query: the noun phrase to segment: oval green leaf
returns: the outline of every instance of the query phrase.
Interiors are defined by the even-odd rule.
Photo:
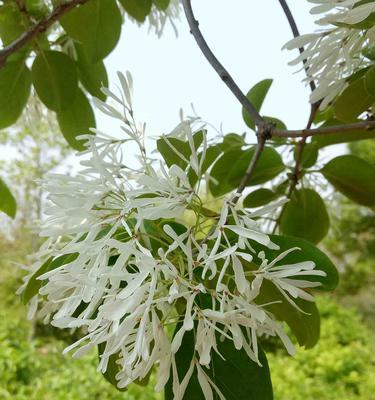
[[[0,129],[7,127],[15,123],[21,114],[26,104],[29,97],[31,86],[31,75],[30,71],[25,65],[24,61],[14,61],[12,62],[8,62],[4,67],[0,69]]]
[[[273,80],[271,79],[266,79],[259,82],[250,89],[246,96],[250,102],[251,102],[255,109],[259,112],[262,106],[266,96],[272,84]],[[255,123],[245,109],[243,107],[242,112],[243,119],[248,127],[254,130],[255,128]]]
[[[358,157],[351,155],[344,155],[335,158],[325,165],[320,171],[329,182],[340,192],[353,201],[359,204],[370,207],[375,206],[375,167]]]
[[[262,206],[267,204],[277,199],[280,195],[281,194],[276,193],[269,189],[263,188],[251,192],[249,195],[247,195],[243,202],[243,206],[246,208],[254,208]]]
[[[85,134],[92,134],[90,128],[96,128],[95,116],[90,104],[84,93],[80,90],[79,90],[74,101],[69,108],[57,113],[57,119],[61,130],[65,138],[70,146],[75,149],[80,151],[85,150],[84,141],[80,140],[77,140],[77,136]]]
[[[120,11],[115,0],[90,0],[87,3],[75,8],[60,19],[60,22],[67,34],[80,43],[87,55],[89,62],[94,63],[103,59],[114,49],[117,44],[121,34],[122,19]]]
[[[106,96],[101,90],[102,87],[108,87],[108,77],[106,69],[103,61],[99,61],[95,63],[90,63],[84,51],[80,45],[76,44],[77,58],[77,63],[79,75],[79,79],[84,87],[91,95],[96,97],[104,101],[106,100]]]
[[[311,189],[303,189],[295,192],[292,198],[284,207],[280,222],[280,231],[284,234],[303,238],[312,242],[313,243],[317,243],[323,239],[328,233],[330,223],[326,207],[324,202],[318,193]]]
[[[39,53],[34,61],[32,68],[32,76],[35,89],[42,102],[50,109],[56,111],[62,111],[70,106],[74,102],[78,89],[78,79],[76,67],[73,61],[66,55],[57,51],[47,51]]]

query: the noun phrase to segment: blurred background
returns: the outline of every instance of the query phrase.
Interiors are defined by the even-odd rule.
[[[17,198],[18,212],[14,223],[4,216],[0,217],[0,399],[26,400],[161,399],[163,395],[154,395],[152,381],[148,387],[134,386],[125,393],[118,392],[96,372],[97,353],[79,360],[61,354],[75,333],[62,331],[27,320],[27,311],[15,293],[20,284],[28,258],[39,246],[38,223],[42,218],[45,195],[37,184],[47,172],[75,172],[78,164],[57,128],[54,115],[50,113],[35,99],[31,98],[26,111],[15,127],[0,131],[0,166],[4,180],[9,184]],[[264,341],[270,363],[276,400],[375,400],[375,214],[372,210],[350,203],[334,192],[330,200],[331,233],[321,245],[338,265],[341,276],[340,288],[331,296],[320,296],[319,302],[322,318],[321,340],[315,348],[307,351],[299,349],[296,358],[290,357],[275,343]],[[106,61],[111,83],[115,88],[117,70],[131,70],[135,79],[135,106],[140,120],[148,121],[148,133],[151,137],[171,130],[179,122],[178,113],[181,106],[188,115],[192,112],[191,101],[200,116],[225,132],[243,133],[246,129],[238,106],[199,53],[184,21],[176,22],[179,35],[178,39],[170,26],[160,40],[135,24],[127,23],[120,44]],[[201,26],[218,55],[233,73],[245,91],[260,79],[275,78],[275,83],[265,107],[265,114],[281,116],[291,129],[304,125],[308,112],[308,91],[300,81],[303,75],[294,73],[287,63],[294,55],[280,52],[280,48],[290,37],[289,29],[279,9],[270,7],[269,1],[259,2],[255,12],[247,0],[238,0],[238,7],[229,10],[224,0],[207,0],[196,5],[196,12],[201,21]],[[375,165],[375,142],[364,140],[345,149]],[[295,11],[303,33],[313,30],[313,19],[308,15],[308,2],[298,2]],[[115,133],[120,129],[111,121],[97,114],[98,128],[109,133]],[[245,30],[252,39],[255,31],[262,36],[262,42],[234,44]],[[335,154],[335,148],[322,155],[328,159]],[[275,36],[268,27],[278,28],[279,32]],[[237,24],[228,24],[233,19]]]

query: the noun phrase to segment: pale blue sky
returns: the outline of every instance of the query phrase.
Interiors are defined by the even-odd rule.
[[[189,103],[193,103],[197,112],[202,118],[218,127],[223,123],[224,132],[243,132],[247,129],[241,118],[241,106],[214,72],[202,55],[189,31],[184,15],[181,15],[181,21],[177,23],[179,34],[177,38],[169,26],[160,40],[144,26],[140,27],[130,22],[125,22],[121,39],[116,49],[106,60],[112,89],[116,83],[116,71],[130,70],[133,75],[135,83],[135,109],[138,120],[148,122],[147,134],[153,136],[170,131],[179,121],[178,113],[181,106],[188,114],[191,110]],[[295,74],[296,68],[288,66],[288,62],[293,58],[294,53],[280,50],[283,44],[291,38],[291,32],[277,0],[254,1],[250,0],[194,0],[193,6],[201,28],[209,43],[215,53],[245,92],[258,81],[267,78],[274,78],[275,81],[262,111],[267,115],[278,117],[284,121],[289,128],[304,127],[309,112],[308,99],[309,90],[301,81],[303,73]],[[289,2],[302,33],[314,31],[314,19],[309,13],[310,3],[300,0]],[[108,132],[117,129],[117,123],[98,115],[98,127]]]

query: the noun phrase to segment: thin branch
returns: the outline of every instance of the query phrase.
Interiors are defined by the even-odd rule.
[[[340,133],[346,132],[363,131],[371,131],[375,129],[375,121],[364,121],[350,124],[330,126],[318,128],[310,129],[309,128],[300,130],[278,130],[276,129],[272,131],[272,136],[278,137],[291,138],[300,138],[298,137],[306,138],[312,136],[324,135]]]
[[[182,0],[185,14],[190,27],[191,33],[194,37],[200,49],[210,64],[246,110],[257,126],[260,127],[266,123],[264,119],[260,115],[251,102],[247,98],[228,72],[216,57],[211,50],[201,32],[199,28],[199,23],[196,19],[191,5],[191,0]]]
[[[55,22],[61,18],[65,14],[77,6],[83,4],[89,0],[69,0],[71,1],[62,4],[56,7],[51,14],[43,18],[38,22],[32,26],[26,31],[21,34],[18,38],[7,46],[0,50],[0,68],[4,67],[9,56],[19,50],[41,33],[45,31]]]
[[[300,33],[293,15],[286,1],[287,0],[279,0],[279,2],[282,8],[290,26],[294,37],[296,38],[296,37],[300,36]],[[309,84],[312,92],[313,91],[317,88],[314,82],[314,81],[310,81]],[[307,77],[308,75],[308,69],[307,64],[306,66],[307,60],[305,59],[304,58],[303,62],[305,69]],[[300,54],[301,54],[305,51],[304,47],[300,47],[299,50]]]
[[[264,149],[266,140],[263,135],[258,135],[258,142],[256,147],[255,152],[247,169],[244,176],[243,177],[237,190],[234,198],[233,201],[234,204],[237,203],[241,195],[253,176],[254,172],[262,153]]]

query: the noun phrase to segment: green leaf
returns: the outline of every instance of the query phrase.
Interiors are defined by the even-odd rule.
[[[164,136],[157,140],[157,148],[167,165],[169,167],[174,164],[184,169],[186,168],[187,164],[185,160],[189,161],[192,152],[188,141],[184,141],[173,137]],[[200,131],[194,134],[194,146],[197,150],[201,144],[203,140],[203,131]]]
[[[218,183],[211,181],[209,185],[212,194],[217,197],[225,194],[236,188],[240,183],[245,174],[256,148],[253,147],[247,150],[236,149],[228,151],[221,156],[214,165],[211,175]],[[265,147],[260,159],[250,180],[246,186],[252,186],[264,183],[272,179],[285,169],[285,167],[279,154],[273,147]]]
[[[304,151],[303,151],[301,164],[302,168],[309,168],[313,166],[316,162],[318,158],[319,152],[319,146],[314,142],[313,142],[306,145],[305,144]],[[294,157],[295,161],[297,161],[299,150],[299,146],[296,146],[295,149],[294,153]]]
[[[375,206],[375,167],[358,157],[351,155],[344,155],[335,158],[325,165],[320,171],[324,176],[334,187],[337,190],[356,203],[370,207]]]
[[[361,78],[349,84],[349,85],[337,99],[335,105],[335,114],[337,119],[344,122],[351,122],[357,119],[358,116],[364,112],[371,106],[375,99],[370,95],[368,93],[365,86],[365,82],[364,78]]]
[[[375,135],[373,131],[366,131],[360,130],[362,131],[357,131],[337,133],[318,135],[313,136],[312,143],[314,143],[320,148],[328,146],[337,144],[363,140],[371,139],[375,138]],[[335,119],[330,119],[320,127],[325,127],[337,125],[341,125],[341,122]]]
[[[85,150],[84,141],[80,140],[77,140],[77,136],[85,134],[92,134],[90,128],[96,128],[95,116],[90,104],[84,93],[80,90],[79,90],[71,106],[63,111],[57,113],[57,119],[61,130],[65,138],[71,147],[80,151]]]
[[[243,206],[246,208],[254,208],[262,206],[267,204],[273,201],[278,198],[281,194],[276,193],[269,189],[263,188],[251,192],[243,201]]]
[[[106,100],[106,96],[101,90],[101,86],[108,87],[108,77],[106,69],[103,61],[99,61],[95,63],[90,63],[81,45],[76,44],[77,58],[77,63],[79,75],[79,78],[84,87],[91,95],[96,97],[104,101]]]
[[[38,279],[42,275],[59,267],[65,265],[74,261],[78,257],[79,253],[72,253],[60,256],[56,258],[51,257],[45,261],[39,269],[33,274],[29,280],[27,285],[22,294],[22,300],[25,305],[38,293],[40,289],[43,285],[43,281]]]
[[[13,219],[15,218],[17,209],[17,204],[15,199],[11,192],[3,180],[0,177],[0,211],[4,212],[6,214]]]
[[[283,234],[300,237],[308,240],[314,243],[317,243],[323,239],[328,233],[330,223],[326,207],[324,202],[318,193],[311,189],[302,189],[295,192],[292,198],[284,207],[280,222],[280,230]]]
[[[153,5],[154,3],[156,7],[161,10],[164,11],[167,9],[170,3],[170,0],[153,0]]]
[[[21,114],[28,100],[31,88],[31,75],[30,71],[25,65],[24,61],[15,61],[11,62],[8,62],[4,67],[0,69],[0,129],[7,127],[15,123]]]
[[[374,99],[375,97],[375,67],[371,67],[366,73],[364,77],[365,87],[366,90],[369,95]]]
[[[260,366],[249,358],[245,350],[236,350],[232,342],[228,340],[221,341],[217,338],[218,355],[214,350],[211,354],[212,359],[210,369],[202,367],[206,373],[221,392],[226,400],[273,400],[273,393],[270,373],[266,356],[261,347],[259,347],[259,359],[262,366]],[[180,349],[176,354],[176,364],[179,381],[181,382],[190,366],[194,352],[194,347],[195,343],[193,330],[185,333]],[[199,384],[198,378],[197,369],[195,368],[186,390],[183,400],[204,400],[205,398]],[[172,379],[170,379],[167,384],[165,390],[165,400],[173,400]],[[181,326],[177,325],[176,332]],[[214,399],[219,398],[214,394]]]
[[[56,111],[62,111],[70,106],[74,102],[78,89],[78,80],[76,67],[73,61],[66,55],[60,52],[54,51],[39,52],[34,62],[32,68],[32,75],[34,87],[42,102],[50,109]]]
[[[294,264],[306,261],[313,261],[316,265],[315,269],[324,271],[327,275],[325,277],[319,276],[309,276],[307,275],[300,278],[296,277],[293,279],[300,279],[315,282],[320,282],[321,286],[314,288],[314,291],[332,291],[338,286],[339,276],[336,268],[328,256],[312,243],[299,237],[279,235],[270,235],[271,240],[281,248],[278,250],[273,250],[266,248],[257,242],[251,241],[251,245],[257,253],[264,250],[267,260],[273,260],[281,253],[291,248],[295,247],[301,249],[291,252],[278,263],[280,265]],[[254,258],[253,262],[259,266],[261,262],[259,258]]]
[[[118,42],[121,33],[122,19],[120,11],[115,0],[90,0],[85,4],[75,8],[60,19],[60,22],[67,34],[77,41],[81,44],[88,58],[89,62],[94,63],[103,59],[114,49]]]
[[[114,354],[109,357],[109,358],[106,371],[102,374],[105,379],[120,392],[124,392],[127,391],[127,388],[118,388],[117,384],[116,375],[121,371],[121,367],[120,366],[117,362],[119,358],[119,354]],[[98,346],[98,356],[100,360],[101,356],[105,350],[106,344],[107,343],[100,343]]]
[[[259,112],[262,106],[266,96],[272,84],[273,80],[271,79],[266,79],[259,82],[248,91],[247,97],[257,111]],[[244,121],[248,127],[254,130],[255,128],[255,123],[245,109],[243,107],[242,114]]]
[[[40,18],[46,15],[49,11],[48,7],[47,6],[44,1],[45,0],[26,0],[25,2],[25,6],[28,14],[37,18]]]
[[[124,8],[126,12],[138,21],[140,22],[144,22],[148,14],[150,13],[152,5],[152,0],[120,0],[120,2]],[[161,3],[160,0],[159,3]]]
[[[320,335],[320,319],[319,312],[315,303],[299,299],[292,299],[304,313],[300,312],[296,307],[286,300],[286,299],[272,282],[265,280],[262,284],[261,290],[255,301],[259,304],[269,304],[265,308],[273,314],[277,320],[286,322],[295,336],[300,346],[303,346],[308,349],[314,347],[318,342]]]
[[[9,2],[10,1],[0,6],[0,37],[2,41],[4,46],[7,46],[20,36],[24,32],[27,27],[27,23],[16,2]]]
[[[221,150],[225,152],[234,148],[239,148],[246,144],[245,143],[243,136],[239,135],[235,133],[230,133],[225,135],[223,139],[223,143],[221,145]]]

